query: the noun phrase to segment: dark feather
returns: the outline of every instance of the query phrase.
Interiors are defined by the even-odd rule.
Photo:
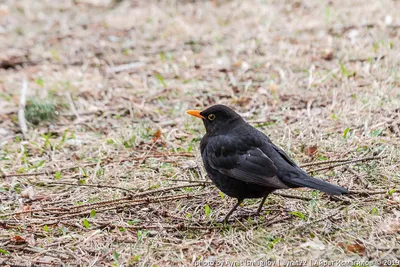
[[[279,189],[280,188],[289,188],[276,177],[277,169],[271,159],[262,152],[259,148],[247,146],[242,142],[232,142],[230,137],[228,136],[213,137],[213,145],[207,146],[206,150],[207,157],[204,159],[211,168],[234,179],[237,179],[247,183]]]

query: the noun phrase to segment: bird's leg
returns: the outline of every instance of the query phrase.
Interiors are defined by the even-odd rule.
[[[235,205],[228,213],[225,217],[223,221],[225,223],[227,223],[230,216],[237,208],[243,201],[243,199],[237,199],[237,203]]]
[[[260,214],[261,211],[266,199],[268,195],[264,196],[256,212],[256,214]]]

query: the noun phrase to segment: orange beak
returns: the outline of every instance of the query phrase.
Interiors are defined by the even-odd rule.
[[[202,111],[194,110],[187,110],[186,113],[190,115],[194,116],[198,118],[204,119],[204,117],[199,113]]]

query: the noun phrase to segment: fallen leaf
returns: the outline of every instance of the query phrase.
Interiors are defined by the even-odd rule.
[[[355,253],[359,255],[364,255],[365,249],[365,247],[361,244],[357,243],[348,245],[344,243],[338,243],[337,245],[347,251],[353,253]]]
[[[252,100],[250,98],[242,97],[238,99],[234,102],[241,106],[246,106],[244,105],[250,104],[248,103]]]
[[[348,245],[347,248],[348,251],[354,253],[361,255],[364,255],[365,249],[365,247],[363,245],[359,244],[351,244],[353,245]]]
[[[237,68],[241,67],[241,66],[243,62],[240,60],[236,61],[234,64],[233,62],[233,67]]]
[[[153,135],[153,141],[155,142],[160,138],[162,133],[160,129],[158,129]]]
[[[20,236],[13,236],[10,241],[17,244],[21,244],[26,243],[26,240]]]
[[[317,147],[315,144],[314,146],[306,147],[305,152],[306,155],[311,156],[315,155],[315,154],[317,151]]]

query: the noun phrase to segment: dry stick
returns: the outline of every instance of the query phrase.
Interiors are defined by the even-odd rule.
[[[120,187],[107,185],[93,184],[77,184],[73,183],[59,182],[47,182],[47,184],[52,185],[64,185],[77,186],[77,187],[81,186],[88,187],[103,188],[107,188],[116,189],[128,192],[132,194],[132,190]]]
[[[369,195],[385,194],[389,193],[389,191],[392,193],[399,193],[400,191],[400,189],[394,189],[390,190],[385,190],[374,191],[362,190],[350,191],[350,194],[355,194],[368,196]]]
[[[263,225],[265,227],[270,226],[277,223],[281,222],[286,221],[286,220],[291,218],[291,216],[285,216],[279,219],[277,219],[273,221],[268,222],[267,224]]]
[[[163,201],[162,202],[177,200],[180,199],[188,199],[196,197],[203,195],[209,194],[207,191],[206,193],[202,193],[193,195],[187,194],[183,194],[175,196],[169,196],[164,198],[152,199],[156,201],[152,202],[151,202],[147,200],[136,201],[132,203],[130,202],[126,203],[122,203],[123,205],[117,204],[119,205],[114,205],[114,206],[96,210],[96,212],[100,212],[128,207],[136,206],[146,204]],[[60,219],[79,216],[83,215],[90,214],[91,210],[87,210],[77,213],[64,215],[53,219]]]
[[[316,169],[309,170],[308,172],[318,172],[324,170],[333,169],[333,168],[342,166],[358,162],[368,161],[370,160],[383,159],[388,157],[386,156],[382,156],[380,157],[369,157],[365,158],[357,159],[352,160],[340,163],[329,166]]]
[[[168,229],[185,230],[183,229],[190,230],[202,230],[219,229],[223,229],[228,227],[223,225],[219,226],[192,226],[181,223],[182,224],[170,225],[151,225],[131,226],[120,226],[116,225],[115,227],[123,227],[129,229],[133,229],[137,230],[142,229],[160,229],[158,228],[164,229]]]
[[[70,107],[73,113],[76,117],[76,119],[80,120],[80,116],[77,110],[71,94],[71,92],[67,91],[66,94],[67,98],[69,102]]]
[[[179,182],[197,183],[212,184],[212,182],[210,181],[193,180],[182,179],[165,179],[166,181]]]
[[[347,167],[346,170],[353,174],[362,184],[365,188],[367,188],[371,187],[370,182],[365,179],[358,173],[349,167]]]
[[[288,198],[297,199],[309,201],[313,199],[314,198],[299,196],[293,195],[277,192],[275,192],[272,194]]]
[[[157,190],[147,191],[127,197],[118,199],[99,202],[82,205],[73,207],[75,209],[79,209],[97,206],[103,207],[106,206],[119,204],[127,202],[142,201],[144,200],[137,197],[141,197],[158,193],[163,193],[182,188],[188,187],[205,186],[202,184],[193,184],[191,185],[186,185],[173,187],[165,189],[161,189]],[[148,201],[153,200],[149,198],[145,200]]]
[[[301,164],[298,166],[302,168],[312,166],[317,166],[322,165],[335,163],[342,162],[347,162],[352,160],[350,159],[339,159],[337,160],[323,161],[307,163],[303,164]]]
[[[148,191],[131,196],[122,198],[104,201],[93,203],[77,206],[67,208],[62,211],[58,209],[49,208],[25,211],[14,212],[10,213],[0,214],[0,216],[12,216],[37,212],[49,212],[53,214],[63,214],[70,213],[74,210],[78,210],[74,212],[79,212],[83,209],[89,208],[93,209],[93,207],[103,207],[113,205],[118,205],[123,204],[127,202],[136,202],[145,201],[150,204],[152,200],[155,202],[163,197],[140,199],[134,199],[134,197],[143,197],[143,196],[171,191],[177,189],[188,187],[204,186],[204,184],[198,183],[200,184],[195,184],[179,186],[163,189],[158,190]],[[169,195],[164,197],[170,197]]]
[[[171,188],[157,190],[145,192],[140,194],[136,194],[136,195],[115,201],[100,202],[84,205],[73,207],[78,210],[77,212],[83,208],[81,207],[85,207],[85,208],[89,207],[93,209],[93,207],[97,209],[97,208],[102,207],[121,205],[126,203],[137,202],[145,201],[147,203],[152,203],[161,201],[165,198],[172,197],[170,196],[165,196],[149,198],[144,199],[140,198],[136,198],[139,197],[146,196],[146,195],[165,192],[172,191],[172,190],[182,188],[188,187],[205,186],[202,184],[198,184],[194,185],[191,185],[179,186]],[[207,192],[203,194],[208,194],[208,192]]]
[[[156,190],[147,191],[137,194],[134,195],[134,197],[140,197],[152,194],[161,193],[167,192],[170,191],[177,189],[185,188],[189,187],[204,186],[204,183],[199,182],[198,184],[194,184],[186,185],[177,186],[169,188]]]
[[[332,213],[334,214],[330,214],[321,218],[317,219],[313,221],[304,223],[293,228],[295,229],[292,230],[298,230],[311,225],[319,222],[324,221],[333,217],[337,215],[337,213]],[[343,217],[343,215],[340,216]]]
[[[135,69],[146,66],[146,63],[144,62],[131,62],[133,63],[124,64],[111,67],[109,67],[106,69],[106,73],[118,73],[124,71]]]
[[[28,90],[27,79],[28,78],[24,77],[21,88],[20,102],[18,112],[18,117],[19,125],[23,134],[23,135],[26,140],[27,136],[28,130],[26,121],[25,116],[26,96],[27,90]]]
[[[259,226],[261,224],[257,223],[251,223],[250,225],[236,224],[223,225],[215,226],[209,225],[211,226],[195,226],[187,225],[183,223],[179,223],[181,224],[171,225],[138,225],[134,226],[130,225],[109,225],[110,227],[117,228],[123,227],[124,228],[137,230],[142,229],[159,229],[159,228],[163,229],[190,230],[200,230],[225,229],[229,227],[244,229],[247,227],[255,226]],[[286,220],[292,217],[290,216],[285,216],[281,218],[276,220],[270,221],[266,224],[262,224],[262,226],[269,226]]]
[[[59,171],[59,172],[63,172],[79,168],[83,168],[96,166],[99,163],[95,162],[97,163],[89,163],[82,165],[67,167],[56,170],[52,170],[43,172],[29,173],[22,173],[4,174],[0,175],[0,178],[11,177],[23,177],[30,176],[47,175],[54,174]],[[112,156],[102,159],[103,165],[119,162],[124,162],[132,160],[138,161],[139,160],[143,160],[143,159],[152,157],[155,158],[178,156],[189,157],[193,157],[193,155],[192,154],[184,153],[176,153],[171,155],[169,154],[159,154],[147,155],[143,157],[131,157],[120,159],[112,160],[111,157]]]
[[[298,165],[303,168],[304,167],[315,166],[328,164],[335,163],[343,163],[348,164],[357,162],[362,161],[366,161],[378,159],[383,159],[387,157],[388,156],[380,156],[376,157],[372,156],[373,157],[368,157],[357,159],[343,159],[335,160],[325,161],[310,163],[309,163]],[[340,165],[332,165],[335,166],[342,166]]]

